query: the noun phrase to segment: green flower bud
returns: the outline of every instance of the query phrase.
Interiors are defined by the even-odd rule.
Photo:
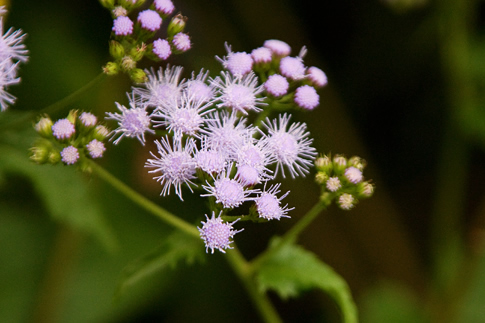
[[[374,185],[368,182],[362,182],[357,185],[357,193],[359,198],[368,198],[372,196],[374,192]]]
[[[114,62],[108,62],[103,68],[103,72],[108,75],[114,75],[118,74],[119,70],[120,69],[118,64]]]
[[[139,46],[135,47],[131,49],[130,54],[130,55],[134,61],[139,61],[143,58],[146,51],[147,47],[145,43],[143,43]]]
[[[331,158],[328,156],[327,157],[326,155],[318,157],[315,161],[316,170],[321,171],[327,174],[331,174],[330,173],[333,168],[333,166]]]
[[[52,132],[52,127],[53,123],[51,119],[47,116],[43,116],[37,123],[34,127],[37,132],[43,137],[47,138],[51,138],[53,133]]]
[[[41,145],[37,146],[35,146],[31,148],[30,149],[30,159],[36,163],[39,164],[43,164],[47,162],[49,156],[50,150],[47,146]]]
[[[56,164],[60,162],[61,160],[61,156],[60,152],[52,150],[49,154],[48,158],[48,162],[52,164]]]
[[[168,38],[171,38],[176,34],[183,31],[185,27],[187,19],[189,19],[187,17],[180,15],[182,14],[178,14],[174,17],[173,17],[169,24],[167,28],[167,34]]]
[[[143,70],[138,68],[133,68],[129,73],[132,80],[136,83],[145,83],[148,79],[147,75],[146,74]]]
[[[101,5],[110,10],[113,9],[115,0],[99,0]]]
[[[341,173],[342,175],[347,166],[347,160],[345,157],[338,155],[336,155],[333,159],[333,168],[335,173],[340,175]]]
[[[78,110],[70,110],[70,111],[66,119],[71,122],[75,127],[78,117]]]
[[[97,125],[93,132],[93,139],[97,139],[99,141],[104,141],[107,137],[109,135],[109,131],[106,127],[102,125]]]
[[[366,164],[365,160],[357,156],[352,156],[354,157],[349,158],[348,162],[348,166],[352,166],[362,171],[365,168]]]
[[[315,181],[319,184],[321,185],[325,183],[328,179],[328,175],[324,172],[318,172],[315,177]]]
[[[112,40],[111,42],[110,40],[109,49],[110,55],[116,60],[122,59],[125,55],[125,50],[122,44],[114,40]]]

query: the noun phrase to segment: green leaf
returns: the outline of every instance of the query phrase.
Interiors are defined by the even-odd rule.
[[[165,239],[159,247],[142,257],[138,259],[123,269],[119,283],[115,294],[115,298],[119,298],[129,287],[134,285],[151,275],[157,272],[174,268],[179,261],[185,261],[188,265],[198,261],[203,262],[205,254],[203,244],[201,240],[177,230],[175,230],[170,236]]]
[[[110,227],[105,220],[93,194],[92,188],[82,175],[75,167],[44,165],[37,165],[31,162],[28,157],[28,152],[13,148],[7,145],[0,145],[0,173],[15,173],[25,176],[31,180],[34,187],[45,204],[45,206],[54,219],[86,233],[92,234],[109,250],[115,250],[117,243]]]
[[[301,247],[293,244],[286,244],[262,263],[256,275],[257,282],[263,291],[270,290],[276,291],[283,299],[296,296],[302,291],[314,288],[321,289],[333,298],[338,305],[341,311],[343,322],[350,323],[357,322],[357,310],[352,298],[349,287],[343,278],[339,275],[330,267],[318,259],[317,256]],[[279,239],[272,239],[271,248],[279,243]]]

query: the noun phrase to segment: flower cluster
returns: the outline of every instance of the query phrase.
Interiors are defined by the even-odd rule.
[[[0,87],[0,110],[3,111],[7,109],[7,107],[15,102],[16,98],[11,94],[7,90],[10,86],[19,83],[20,79],[18,76],[18,69],[19,63],[25,63],[28,59],[28,53],[23,42],[26,35],[19,29],[15,31],[11,28],[3,34],[3,16],[6,12],[4,6],[0,6]]]
[[[172,18],[166,27],[166,38],[156,36],[161,29],[163,22],[169,19],[175,9],[171,0],[154,0],[148,8],[142,11],[137,10],[146,0],[122,0],[118,1],[110,0],[101,0],[102,4],[110,10],[113,18],[112,37],[110,44],[110,52],[114,60],[106,64],[103,69],[106,74],[113,75],[121,71],[128,73],[134,82],[141,83],[146,81],[147,77],[144,71],[136,67],[138,61],[145,57],[155,61],[167,60],[173,54],[180,54],[192,48],[189,35],[183,32],[187,18],[179,14]]]
[[[34,127],[38,134],[42,137],[34,145],[31,149],[31,159],[35,162],[41,164],[47,163],[54,164],[61,162],[67,165],[78,164],[86,158],[96,159],[102,157],[106,149],[103,142],[109,133],[106,127],[98,123],[97,117],[87,111],[80,114],[77,110],[71,110],[67,118],[59,119],[55,123],[47,116],[41,117]],[[86,166],[81,163],[82,168]]]
[[[332,158],[329,156],[322,156],[316,159],[315,164],[317,170],[316,181],[322,186],[322,198],[326,198],[330,201],[336,199],[338,206],[342,209],[349,210],[355,206],[359,199],[370,197],[374,191],[374,186],[368,181],[364,181],[363,172],[365,165],[365,161],[360,158],[355,156],[348,159],[339,155],[337,155]]]
[[[302,107],[307,108],[302,102],[313,102],[312,109],[318,104],[318,94],[307,95],[304,90],[307,86],[313,90],[326,84],[325,74],[317,68],[305,68],[302,60],[303,54],[293,59],[300,67],[298,76],[290,73],[292,63],[283,63],[290,53],[290,47],[281,41],[271,40],[255,52],[265,52],[268,56],[264,63],[261,59],[262,54],[252,55],[241,52],[235,53],[226,45],[228,56],[217,58],[225,68],[218,77],[209,77],[209,72],[203,70],[187,79],[181,77],[182,68],[177,66],[146,70],[147,82],[139,86],[134,86],[128,96],[129,108],[116,102],[119,112],[108,112],[106,119],[117,121],[118,126],[110,135],[116,145],[123,138],[137,138],[144,146],[147,135],[154,135],[157,130],[163,136],[155,141],[156,149],[144,165],[162,186],[161,195],[165,196],[174,191],[182,201],[183,188],[187,187],[191,192],[195,186],[203,190],[201,196],[209,198],[212,211],[220,212],[219,217],[211,216],[200,230],[208,248],[221,250],[228,247],[230,239],[237,232],[230,229],[217,229],[218,235],[227,232],[226,239],[214,241],[207,228],[227,226],[231,228],[232,223],[222,222],[225,215],[246,203],[250,203],[249,214],[238,217],[246,220],[265,221],[287,217],[292,208],[282,204],[282,200],[289,192],[279,196],[281,183],[268,183],[289,174],[293,178],[307,175],[317,154],[314,148],[305,123],[292,122],[290,113],[281,113],[273,119],[268,116],[272,111],[280,111],[283,104],[286,109]],[[287,88],[278,95],[274,95],[274,89],[267,81],[278,77],[287,83]],[[275,65],[282,74],[275,73]],[[269,81],[276,86],[278,81]]]

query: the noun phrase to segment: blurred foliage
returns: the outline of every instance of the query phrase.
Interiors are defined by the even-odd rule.
[[[316,256],[330,265],[348,282],[363,322],[446,322],[484,322],[485,272],[482,240],[485,226],[484,171],[485,114],[483,100],[484,9],[481,1],[393,1],[407,6],[404,11],[388,1],[338,1],[320,3],[317,11],[312,1],[274,0],[214,1],[174,1],[176,8],[189,18],[187,26],[195,47],[169,63],[185,66],[185,77],[203,67],[215,74],[219,67],[214,55],[223,56],[225,40],[237,51],[251,50],[271,38],[285,40],[297,51],[305,44],[309,50],[305,63],[321,67],[329,76],[329,86],[321,91],[321,105],[313,113],[297,112],[295,119],[307,121],[318,151],[363,156],[368,162],[369,177],[376,179],[376,196],[360,204],[351,214],[331,207],[302,237],[300,243],[311,251],[310,263],[321,269]],[[150,253],[174,239],[171,230],[95,178],[85,177],[66,167],[42,167],[30,164],[27,157],[33,134],[30,121],[15,128],[3,130],[6,121],[23,117],[23,112],[37,111],[67,96],[97,76],[108,59],[108,41],[113,21],[97,1],[15,1],[11,1],[5,25],[23,29],[28,35],[26,42],[31,60],[20,68],[22,83],[11,90],[18,99],[16,104],[0,118],[0,322],[245,322],[258,320],[242,287],[220,255],[210,255],[210,261],[192,267],[181,263],[174,269],[167,265],[179,257],[165,258],[163,253]],[[148,155],[135,143],[126,142],[108,150],[102,163],[116,176],[190,222],[206,210],[198,196],[188,196],[183,204],[175,197],[159,198],[159,188],[142,167]],[[281,234],[309,209],[318,197],[318,188],[310,178],[282,183],[282,190],[292,189],[285,202],[296,208],[289,220],[251,227],[252,238],[240,244],[241,251],[250,258],[262,250],[273,234]],[[338,321],[334,304],[321,293],[305,292],[300,299],[274,300],[287,322],[305,322]],[[108,79],[70,108],[99,112],[115,110],[114,102],[127,103],[125,92],[131,87],[128,79],[122,76]],[[116,301],[112,300],[120,282],[140,273],[140,283],[130,285]],[[135,260],[145,255],[141,261],[152,261],[154,272],[138,272]],[[452,195],[441,194],[439,190],[449,189]],[[449,240],[458,242],[445,250]],[[447,281],[437,282],[435,277],[445,277]],[[466,9],[453,10],[457,4]]]

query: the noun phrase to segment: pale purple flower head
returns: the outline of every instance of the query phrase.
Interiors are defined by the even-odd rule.
[[[246,119],[242,118],[238,118],[235,112],[230,113],[226,111],[212,113],[206,121],[206,127],[200,131],[205,135],[204,139],[207,143],[207,147],[215,150],[229,152],[233,151],[235,147],[242,145],[245,141],[245,139],[253,133],[254,129],[245,125]]]
[[[7,88],[12,85],[16,84],[20,82],[20,78],[15,78],[17,73],[16,70],[19,63],[11,64],[10,59],[5,59],[2,61],[0,61],[0,107],[2,112],[7,109],[9,105],[15,104],[16,97],[11,94],[12,93],[7,92]]]
[[[98,139],[93,139],[93,140],[89,142],[86,146],[87,149],[91,158],[100,158],[102,157],[104,152],[106,149],[103,142],[96,140]]]
[[[355,167],[351,166],[346,169],[344,174],[347,180],[352,183],[355,184],[356,184],[362,181],[363,178],[362,171]]]
[[[156,10],[163,14],[168,15],[172,14],[175,8],[171,0],[154,0],[154,3],[153,1]]]
[[[223,65],[224,68],[228,70],[235,76],[241,76],[247,74],[252,70],[253,60],[250,54],[243,52],[232,52],[231,46],[226,43],[225,45],[228,55],[222,58],[222,59],[217,56],[216,57]]]
[[[293,123],[288,128],[290,116],[286,114],[279,116],[278,120],[274,119],[272,122],[267,118],[263,125],[268,131],[267,139],[269,148],[275,158],[277,163],[276,168],[275,177],[280,169],[283,177],[285,177],[283,166],[287,167],[290,173],[293,178],[299,175],[303,176],[307,173],[317,154],[315,148],[310,146],[314,139],[308,138],[309,134],[306,130],[306,123]]]
[[[75,132],[75,129],[74,124],[67,119],[61,119],[54,123],[52,127],[53,136],[60,140],[67,139],[71,137]]]
[[[153,178],[160,182],[163,186],[161,194],[164,196],[170,193],[172,185],[175,187],[175,192],[182,201],[182,184],[186,184],[192,192],[191,185],[197,186],[191,180],[195,178],[195,162],[192,156],[195,148],[195,143],[192,137],[186,140],[185,146],[182,146],[182,141],[176,139],[173,143],[173,149],[167,137],[161,139],[161,141],[155,141],[158,149],[158,154],[160,157],[156,156],[154,153],[150,152],[154,159],[148,159],[144,167],[155,168],[154,170],[149,171],[149,173],[160,173],[162,174]]]
[[[338,205],[344,210],[349,210],[354,207],[354,199],[353,195],[347,193],[343,193],[339,198],[338,201]]]
[[[279,188],[281,184],[279,182],[278,184],[271,186],[268,191],[264,190],[259,197],[255,199],[256,206],[260,218],[263,218],[269,220],[275,219],[280,220],[281,217],[290,217],[286,214],[293,209],[295,208],[288,208],[286,204],[284,207],[280,207],[281,200],[285,198],[289,193],[289,191],[284,194],[279,198],[275,195],[280,192]]]
[[[188,51],[191,47],[191,43],[190,38],[187,33],[178,32],[173,38],[172,43],[178,51],[183,52]]]
[[[211,80],[211,83],[220,95],[217,100],[221,102],[216,106],[230,108],[235,111],[239,111],[246,115],[247,115],[250,110],[258,112],[263,110],[257,106],[260,105],[265,105],[264,101],[264,97],[257,97],[263,90],[263,85],[258,86],[258,80],[256,75],[252,72],[241,77],[236,77],[226,72],[221,72],[222,76]]]
[[[265,63],[270,63],[272,60],[272,52],[269,48],[265,47],[255,48],[251,53],[251,56],[254,62],[254,63],[258,64]]]
[[[15,30],[11,28],[3,34],[3,17],[0,17],[0,61],[7,60],[11,63],[7,67],[7,68],[15,64],[14,61],[18,61],[25,62],[28,60],[28,51],[23,43],[24,39],[26,36],[21,29]]]
[[[317,87],[321,87],[325,86],[328,82],[326,74],[320,69],[318,67],[312,66],[307,69],[307,78],[311,81],[312,85],[316,86]]]
[[[112,31],[118,36],[124,36],[132,34],[133,30],[133,22],[129,17],[125,16],[119,16],[114,20],[113,25]]]
[[[284,42],[279,40],[271,39],[272,40],[267,40],[265,41],[263,46],[270,49],[275,55],[280,56],[287,56],[291,53],[291,48],[288,44]]]
[[[338,177],[336,176],[329,178],[326,183],[326,187],[329,191],[334,192],[335,192],[341,188],[341,183]]]
[[[139,14],[137,19],[140,23],[142,28],[153,32],[159,29],[162,23],[162,19],[159,14],[155,11],[148,9],[147,10],[141,11]]]
[[[198,228],[201,237],[204,241],[206,246],[206,253],[210,248],[212,253],[214,253],[214,249],[217,249],[225,254],[225,249],[233,249],[230,247],[231,239],[235,234],[244,230],[234,230],[232,225],[240,219],[238,219],[230,223],[224,223],[220,215],[222,211],[216,219],[214,211],[210,220],[206,214],[206,222],[200,222],[203,224],[202,228]]]
[[[218,174],[224,171],[227,165],[226,158],[226,154],[220,151],[208,149],[204,149],[200,150],[196,153],[195,157],[196,167],[209,174]]]
[[[184,91],[189,97],[193,97],[195,101],[207,102],[212,101],[214,94],[214,90],[212,86],[205,83],[208,75],[208,71],[201,70],[197,76],[195,77],[193,72],[191,79],[187,81],[185,86]]]
[[[154,133],[154,130],[150,129],[151,120],[147,113],[146,108],[137,106],[132,96],[130,99],[130,110],[117,102],[115,102],[120,113],[114,113],[106,112],[107,116],[106,119],[117,120],[119,127],[112,131],[112,138],[119,136],[113,143],[116,144],[124,137],[133,138],[137,138],[144,146],[145,142],[145,133]]]
[[[319,105],[319,96],[316,91],[315,88],[309,85],[302,85],[296,89],[294,99],[295,103],[300,107],[307,110],[312,110]]]
[[[87,112],[83,112],[79,117],[80,120],[83,125],[87,127],[92,127],[96,125],[97,121],[97,120],[96,116],[91,113]]]
[[[252,138],[248,137],[243,144],[234,147],[234,157],[238,169],[237,176],[244,185],[254,185],[267,180],[272,179],[271,172],[266,166],[274,161],[274,157],[273,157],[265,139],[266,138],[260,139],[255,145]]]
[[[299,80],[305,78],[306,74],[306,68],[303,63],[301,57],[292,57],[288,56],[282,58],[280,62],[280,70],[281,74],[293,80]]]
[[[144,71],[147,73],[148,81],[143,84],[143,87],[133,87],[133,94],[138,97],[138,101],[142,104],[144,104],[148,107],[152,107],[156,108],[160,106],[163,106],[174,99],[178,99],[182,92],[184,85],[184,81],[179,82],[183,68],[180,66],[175,66],[171,67],[167,66],[164,71],[161,66],[157,73],[152,69]]]
[[[155,119],[161,118],[163,120],[157,120],[153,122],[165,126],[168,131],[173,131],[176,138],[180,138],[184,135],[194,136],[198,137],[197,134],[201,128],[205,120],[204,119],[205,115],[206,115],[214,110],[211,105],[201,101],[197,101],[193,98],[184,93],[180,98],[173,98],[163,106],[158,108],[151,116]]]
[[[158,57],[163,60],[166,60],[171,54],[171,49],[170,45],[168,41],[164,39],[158,39],[153,42],[153,53]]]
[[[229,177],[233,165],[229,165],[225,171],[219,174],[219,175],[212,185],[205,185],[201,186],[208,192],[208,194],[201,194],[201,196],[214,196],[216,199],[216,203],[221,203],[224,208],[231,208],[238,207],[246,201],[253,200],[249,195],[255,193],[259,192],[259,190],[246,189],[241,181],[236,180]]]
[[[281,75],[277,74],[272,74],[274,75],[269,76],[264,85],[266,92],[276,97],[279,97],[284,95],[287,94],[288,88],[289,88],[289,84],[286,78]]]
[[[79,154],[78,149],[72,146],[69,146],[65,148],[61,151],[62,163],[63,162],[68,165],[72,165],[72,164],[76,163],[79,158]]]

